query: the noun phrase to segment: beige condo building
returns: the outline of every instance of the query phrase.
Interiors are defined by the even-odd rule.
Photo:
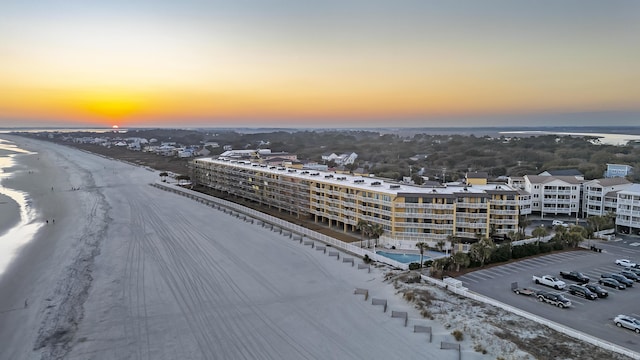
[[[342,231],[356,233],[357,223],[362,220],[383,225],[384,233],[380,238],[380,243],[388,247],[415,249],[415,242],[426,242],[433,246],[440,241],[447,243],[454,238],[471,242],[481,237],[506,235],[517,231],[519,210],[518,191],[506,185],[496,184],[426,187],[397,183],[375,178],[268,165],[245,160],[237,160],[229,158],[201,158],[192,161],[193,178],[199,184],[300,217],[304,217]]]

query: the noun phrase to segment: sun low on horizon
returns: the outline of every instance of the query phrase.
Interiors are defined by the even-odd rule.
[[[53,123],[152,125],[157,124],[214,124],[327,123],[340,123],[347,119],[355,124],[392,119],[428,125],[431,118],[454,116],[474,126],[473,119],[526,114],[601,112],[640,114],[640,48],[637,36],[640,31],[640,3],[617,0],[603,4],[597,1],[564,2],[488,1],[481,4],[470,0],[458,2],[426,1],[398,5],[387,1],[302,3],[293,1],[199,2],[143,1],[132,3],[123,1],[95,4],[78,1],[26,1],[0,4],[0,126],[12,126],[15,122],[46,121]]]

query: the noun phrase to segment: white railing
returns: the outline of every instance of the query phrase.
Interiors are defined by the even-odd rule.
[[[497,307],[545,326],[571,337],[586,342],[604,349],[628,356],[634,359],[640,359],[640,354],[629,349],[623,347],[576,330],[525,311],[482,295],[472,292],[463,287],[457,287],[451,286],[443,281],[423,275],[421,275],[422,280],[429,282],[437,286],[447,289],[452,292],[459,295]]]

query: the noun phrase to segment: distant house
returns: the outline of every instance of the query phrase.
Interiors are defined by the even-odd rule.
[[[338,155],[334,153],[325,153],[321,155],[321,159],[326,162],[334,160],[338,157]]]
[[[322,160],[326,162],[330,161],[334,161],[337,165],[349,165],[354,163],[358,156],[355,152],[353,152],[349,154],[348,153],[344,153],[340,155],[336,155],[335,153],[326,153],[321,155]]]
[[[579,180],[584,180],[584,176],[579,170],[575,169],[559,169],[555,170],[547,170],[537,175],[542,176],[572,176]]]
[[[268,163],[275,159],[281,161],[285,160],[292,161],[297,161],[297,155],[295,154],[291,154],[287,152],[271,152],[267,153],[260,153],[258,154],[261,160]]]
[[[363,168],[360,167],[352,171],[353,175],[358,176],[368,176],[370,175],[368,171]]]
[[[625,177],[629,175],[633,174],[633,167],[628,165],[618,164],[607,164],[607,169],[604,174],[605,179],[606,178]]]
[[[468,172],[465,176],[465,183],[468,185],[485,185],[487,184],[488,174],[487,172],[480,172],[477,171],[473,172]]]
[[[354,164],[358,156],[355,152],[353,152],[349,154],[345,153],[340,155],[336,161],[336,163],[337,163],[341,165],[347,165]]]

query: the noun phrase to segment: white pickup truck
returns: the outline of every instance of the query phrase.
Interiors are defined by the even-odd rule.
[[[566,287],[566,283],[563,281],[551,275],[533,275],[533,280],[536,284],[540,284],[548,286],[554,288],[558,290],[563,289]]]

